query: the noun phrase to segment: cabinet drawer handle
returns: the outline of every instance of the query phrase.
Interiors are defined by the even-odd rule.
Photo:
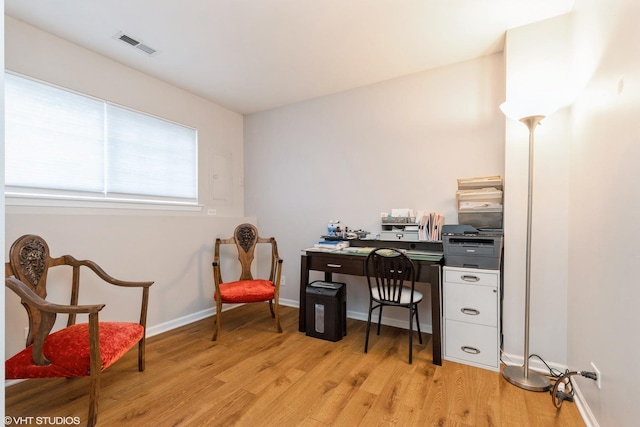
[[[477,282],[481,279],[477,276],[471,275],[463,275],[461,278],[466,281],[473,282]]]
[[[340,268],[343,266],[340,264],[327,264],[327,267],[336,268]]]
[[[402,239],[404,235],[403,233],[396,233],[396,236],[398,239]]]
[[[480,350],[476,348],[468,346],[462,346],[461,349],[463,351],[470,354],[480,354]]]
[[[468,308],[464,307],[460,309],[461,312],[466,315],[479,315],[480,313],[480,311],[476,309]]]

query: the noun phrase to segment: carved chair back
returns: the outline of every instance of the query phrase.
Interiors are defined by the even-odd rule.
[[[13,275],[20,281],[29,286],[33,292],[43,299],[47,298],[47,275],[50,267],[65,264],[65,257],[55,258],[50,257],[49,248],[45,240],[35,235],[24,235],[15,241],[10,248],[9,257],[9,262],[6,268],[5,276]],[[34,338],[42,323],[41,312],[23,301],[22,304],[28,313],[29,321],[29,335],[26,342],[27,346],[33,343]],[[72,286],[71,305],[77,305],[78,299],[79,273],[74,267]],[[75,323],[75,314],[69,314],[68,326]]]
[[[238,259],[241,265],[241,272],[238,280],[254,280],[251,270],[251,267],[254,261],[256,248],[259,243],[266,243],[271,244],[271,262],[269,280],[275,282],[276,263],[279,258],[276,240],[272,237],[268,238],[263,238],[259,236],[257,228],[254,225],[246,223],[236,227],[233,237],[226,239],[217,238],[215,244],[215,252],[214,257],[219,263],[221,245],[226,244],[235,244],[238,254]],[[218,283],[223,283],[222,277],[218,277]],[[220,274],[220,269],[217,273]]]

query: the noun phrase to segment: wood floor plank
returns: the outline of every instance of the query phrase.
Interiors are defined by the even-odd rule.
[[[344,409],[335,420],[333,425],[338,427],[365,426],[367,424],[363,424],[363,420],[369,410],[375,403],[377,396],[373,394],[357,388],[344,407]]]
[[[548,393],[527,392],[506,382],[499,373],[446,361],[440,367],[432,364],[430,335],[424,334],[425,345],[414,344],[414,364],[408,365],[408,332],[383,325],[380,337],[372,330],[369,352],[364,354],[364,322],[348,319],[348,335],[337,343],[313,338],[297,331],[298,310],[290,307],[281,307],[283,334],[277,334],[267,306],[252,304],[224,312],[220,335],[216,342],[211,341],[214,323],[211,317],[148,339],[146,372],[137,372],[137,355],[133,350],[102,374],[98,426],[261,426],[295,427],[348,426],[419,426],[494,427],[585,426],[574,403],[565,402],[560,411],[555,411]],[[86,424],[89,385],[88,378],[30,380],[6,387],[6,414],[13,417],[46,416],[78,416]]]

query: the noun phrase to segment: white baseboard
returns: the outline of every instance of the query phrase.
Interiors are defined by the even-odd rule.
[[[146,337],[148,338],[174,329],[203,319],[215,315],[216,309],[213,307],[211,308],[187,315],[173,320],[149,327],[146,330]],[[224,307],[223,312],[234,307],[235,306]]]
[[[524,358],[520,355],[513,354],[502,351],[501,354],[501,360],[505,365],[510,366],[523,366],[524,362]],[[534,357],[529,359],[529,365],[530,369],[535,371],[546,375],[549,374],[549,370],[546,365],[537,358]],[[566,372],[567,366],[562,364],[546,361],[547,364],[552,368],[560,372]]]
[[[593,413],[584,398],[578,385],[576,381],[572,382],[574,389],[574,400],[583,419],[587,427],[599,427],[599,424]]]
[[[299,308],[299,301],[295,300],[283,299],[281,298],[279,301],[280,305],[296,308]]]
[[[409,324],[408,320],[402,320],[383,316],[380,322],[384,325],[395,327],[403,329],[409,329]],[[352,319],[359,320],[366,322],[367,321],[368,313],[349,311],[347,313],[347,317]],[[420,329],[422,333],[432,334],[432,325],[427,325],[420,322]],[[377,312],[374,312],[372,318],[372,324],[377,324]],[[408,316],[408,310],[407,313]]]
[[[147,328],[146,334],[147,338],[169,331],[174,329],[216,315],[216,307],[212,307],[207,309],[185,316]],[[298,308],[298,302],[293,300],[280,299],[280,305]],[[225,304],[223,307],[223,312],[240,306],[244,304]]]

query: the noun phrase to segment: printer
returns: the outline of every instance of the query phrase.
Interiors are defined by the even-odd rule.
[[[502,231],[497,229],[481,230],[468,225],[444,225],[442,229],[444,264],[446,266],[469,268],[500,270],[503,250],[503,235]]]

